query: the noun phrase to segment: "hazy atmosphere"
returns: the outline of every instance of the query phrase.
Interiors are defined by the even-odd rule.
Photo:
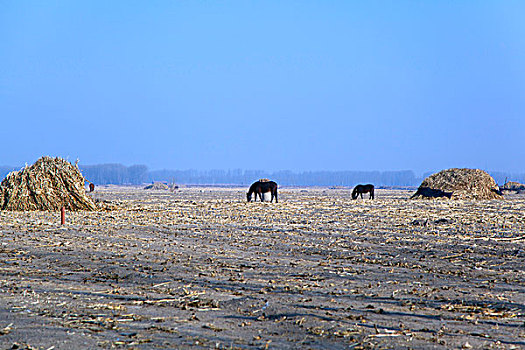
[[[453,167],[468,167],[507,172],[525,173],[525,40],[524,3],[519,1],[430,2],[262,1],[175,1],[99,1],[79,2],[57,1],[1,1],[0,6],[0,65],[1,165],[17,166],[32,163],[42,155],[61,156],[84,165],[105,163],[144,164],[150,169],[262,169],[266,171],[413,170],[416,174]]]
[[[479,349],[504,350],[525,349],[525,1],[347,1],[73,0],[0,0],[0,349],[39,350],[129,349],[266,350]]]

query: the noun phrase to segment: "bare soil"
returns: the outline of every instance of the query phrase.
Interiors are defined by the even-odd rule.
[[[515,195],[493,201],[431,200],[408,200],[412,192],[377,190],[375,200],[351,200],[349,189],[280,189],[280,203],[245,203],[245,189],[184,188],[174,193],[119,187],[98,188],[92,195],[117,207],[116,211],[68,212],[65,226],[60,226],[59,212],[0,212],[0,349],[167,349],[171,348],[222,349],[429,349],[472,348],[525,349],[525,196]]]

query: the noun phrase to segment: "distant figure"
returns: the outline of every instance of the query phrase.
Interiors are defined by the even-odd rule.
[[[95,185],[93,183],[89,183],[89,192],[93,192],[95,188]]]
[[[367,185],[358,185],[354,187],[352,194],[352,199],[356,200],[360,194],[362,199],[363,199],[363,193],[370,193],[370,199],[374,199],[374,185],[370,184],[365,184]]]
[[[262,203],[264,199],[263,193],[271,192],[271,203],[275,197],[276,203],[278,203],[278,197],[277,190],[278,186],[276,182],[267,180],[268,181],[263,181],[259,180],[251,185],[247,194],[247,201],[250,202],[252,194],[255,193],[254,201],[256,201],[258,194]]]

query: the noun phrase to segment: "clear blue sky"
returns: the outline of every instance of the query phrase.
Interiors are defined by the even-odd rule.
[[[86,165],[102,163],[145,164],[151,169],[187,169],[342,170],[413,170],[419,173],[453,167],[470,167],[525,173],[525,1],[36,1],[0,1],[0,164],[19,165],[33,162],[42,155],[63,156]]]

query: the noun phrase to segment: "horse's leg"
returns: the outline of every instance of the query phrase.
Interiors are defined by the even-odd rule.
[[[373,188],[370,192],[370,199],[374,199],[374,191]]]
[[[261,202],[264,202],[264,195],[262,191],[260,192],[259,193],[259,194]]]
[[[273,202],[274,197],[276,200],[276,204],[277,202],[277,190],[275,189],[270,191],[271,195],[271,202]]]

